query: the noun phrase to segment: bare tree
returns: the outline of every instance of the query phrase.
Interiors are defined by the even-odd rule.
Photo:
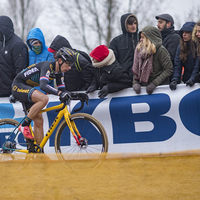
[[[165,1],[169,0],[124,0],[123,3],[119,0],[68,0],[67,3],[62,0],[57,0],[57,1],[53,9],[61,11],[56,17],[60,19],[60,21],[63,25],[68,27],[68,32],[70,32],[73,40],[78,44],[85,47],[88,52],[97,45],[102,44],[109,46],[110,40],[115,36],[121,33],[120,20],[121,15],[125,13],[130,12],[134,14],[138,17],[139,21],[139,26],[142,25],[153,24],[155,21],[155,16],[151,17],[152,13],[158,14],[159,10],[161,10],[161,4]]]
[[[104,44],[108,45],[110,40],[113,35],[114,24],[113,23],[117,17],[117,14],[119,6],[119,1],[117,0],[87,0],[82,1],[80,0],[68,0],[67,5],[63,0],[58,0],[54,8],[54,9],[63,11],[63,14],[59,13],[57,17],[62,19],[62,23],[68,26],[68,30],[70,30],[72,37],[75,36],[76,43],[80,44],[86,48],[88,52],[97,44]]]
[[[16,34],[18,34],[22,39],[22,40],[26,41],[27,36],[30,29],[34,27],[39,16],[42,12],[42,5],[41,1],[39,2],[36,0],[7,0],[6,5],[7,14],[9,15],[12,20],[13,21]]]

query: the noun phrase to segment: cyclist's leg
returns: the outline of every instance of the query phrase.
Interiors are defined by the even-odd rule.
[[[31,98],[31,99],[34,104],[30,109],[30,110],[27,116],[31,119],[33,119],[34,123],[34,133],[37,145],[38,144],[40,144],[44,136],[43,131],[43,121],[42,114],[40,114],[40,112],[47,104],[49,99],[48,96],[47,96],[41,92],[37,90],[36,90],[32,93]]]
[[[34,134],[36,141],[37,144],[40,144],[44,136],[43,125],[43,118],[41,112],[34,120]]]
[[[32,94],[31,95],[31,99],[34,104],[30,109],[30,110],[27,116],[31,119],[35,120],[35,119],[43,108],[47,105],[49,99],[48,96],[37,90],[34,90]]]

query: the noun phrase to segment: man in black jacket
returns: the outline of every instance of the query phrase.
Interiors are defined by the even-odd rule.
[[[73,49],[70,44],[68,40],[64,37],[60,35],[57,35],[49,46],[48,51],[54,54],[54,58],[56,58],[56,54],[58,50],[62,47],[66,47],[73,50],[75,52],[76,56],[76,61],[72,67],[71,66],[71,70],[64,74],[64,78],[66,90],[69,91],[83,91],[87,90],[91,83],[92,79],[94,75],[94,68],[92,64],[91,60],[87,53],[84,52],[79,50]]]
[[[180,41],[180,37],[179,34],[176,33],[174,29],[174,21],[171,15],[167,14],[162,14],[155,17],[158,21],[157,28],[161,31],[162,37],[162,44],[168,51],[170,55],[172,62],[173,64],[176,52],[178,46]]]
[[[0,16],[0,97],[9,97],[11,93],[11,87],[13,80],[15,77],[20,71],[28,66],[28,49],[24,42],[14,33],[13,23],[9,17],[5,16]]]
[[[121,16],[121,28],[123,33],[113,39],[110,43],[109,48],[112,49],[115,55],[116,59],[128,73],[131,79],[133,78],[132,69],[135,48],[138,42],[138,21],[136,16],[131,13],[128,13]]]

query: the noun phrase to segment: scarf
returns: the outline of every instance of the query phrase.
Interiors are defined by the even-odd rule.
[[[38,46],[32,46],[32,50],[37,54],[40,54],[42,50],[42,45]]]
[[[143,51],[143,48],[140,48],[139,52],[136,47],[134,58],[134,63],[132,67],[132,71],[134,75],[134,79],[139,81],[140,82],[144,83],[148,83],[148,80],[151,73],[153,73],[153,54],[148,54]]]

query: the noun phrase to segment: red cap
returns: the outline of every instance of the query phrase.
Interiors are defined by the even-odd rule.
[[[100,45],[94,49],[90,54],[91,57],[99,61],[101,61],[105,59],[108,55],[109,53],[109,48],[108,50],[107,46],[103,45]]]
[[[51,49],[53,48],[48,48],[47,50],[52,53],[53,53],[57,50]]]

